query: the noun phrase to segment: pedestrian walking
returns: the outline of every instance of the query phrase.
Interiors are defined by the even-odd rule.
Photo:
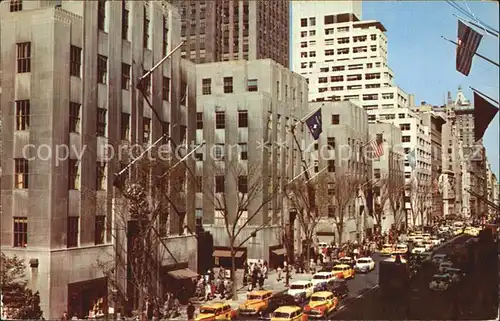
[[[187,311],[187,317],[189,321],[193,320],[194,318],[195,308],[191,301],[188,302]]]
[[[281,266],[278,266],[277,269],[277,280],[278,282],[281,281],[282,277],[282,271]]]

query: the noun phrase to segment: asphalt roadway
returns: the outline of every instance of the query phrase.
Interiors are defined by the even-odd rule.
[[[384,297],[377,285],[378,281],[377,270],[364,277],[358,275],[357,279],[349,282],[359,282],[352,288],[353,296],[344,302],[337,312],[333,313],[328,319],[333,320],[497,320],[498,310],[498,271],[496,263],[489,266],[482,266],[469,275],[460,283],[446,292],[435,292],[428,289],[426,284],[412,290],[407,298],[397,298],[389,299]],[[452,240],[449,244],[455,245],[466,242],[470,237],[463,235]],[[435,252],[445,254],[450,252],[452,247],[446,245]]]

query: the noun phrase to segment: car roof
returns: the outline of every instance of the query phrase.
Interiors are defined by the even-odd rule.
[[[315,275],[327,275],[331,274],[331,272],[325,271],[321,271],[314,274]]]
[[[311,283],[311,281],[303,280],[297,280],[299,281],[295,281],[290,284],[292,285],[305,285]]]
[[[247,294],[250,295],[263,295],[268,294],[274,292],[270,290],[257,290],[253,291]]]
[[[373,260],[372,259],[371,257],[370,257],[361,257],[356,260],[367,259]]]
[[[298,306],[282,306],[278,308],[273,312],[276,312],[291,313],[299,309],[302,309]]]
[[[329,291],[321,291],[313,293],[313,296],[327,297],[328,296],[333,295],[333,293]]]
[[[213,303],[206,305],[201,306],[200,309],[203,308],[215,308],[213,309],[221,308],[229,304],[227,303],[220,302],[216,303]]]
[[[349,265],[345,264],[338,264],[333,267],[334,269],[337,268],[341,268],[350,267]]]
[[[449,274],[434,274],[433,277],[449,277]]]

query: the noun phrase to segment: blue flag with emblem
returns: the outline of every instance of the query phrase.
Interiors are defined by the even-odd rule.
[[[315,140],[317,140],[322,132],[322,119],[321,108],[314,113],[305,121],[307,126],[308,126],[310,132],[314,139]]]

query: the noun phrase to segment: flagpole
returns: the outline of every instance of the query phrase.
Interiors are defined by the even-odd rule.
[[[474,52],[474,56],[475,55],[492,64],[498,67],[500,67],[500,64],[480,54],[476,52]],[[454,41],[451,40],[446,38],[442,36],[440,37],[447,41],[454,44],[458,47],[460,45]],[[471,51],[463,48],[469,52],[473,52]]]
[[[469,87],[470,89],[484,97],[494,102],[498,105],[499,103],[498,101],[492,98],[487,95],[486,95],[478,90],[470,86]]]
[[[453,14],[455,17],[464,22],[466,22],[478,28],[483,30],[493,36],[498,38],[500,37],[499,34],[496,33],[485,27],[483,27],[477,24],[459,16],[455,14]]]

